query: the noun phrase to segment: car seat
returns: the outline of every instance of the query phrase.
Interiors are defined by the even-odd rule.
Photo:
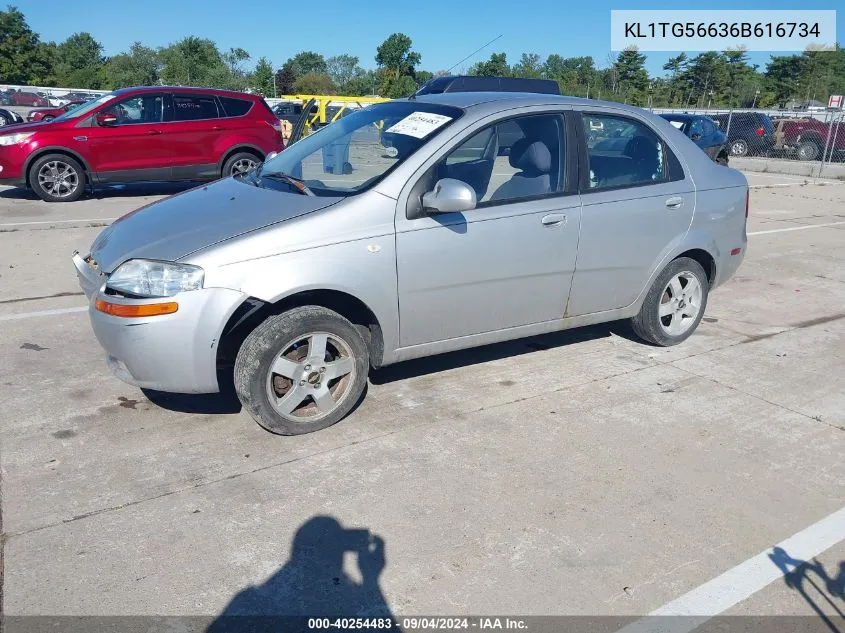
[[[509,157],[510,165],[519,171],[493,193],[491,200],[503,200],[541,195],[552,192],[551,172],[552,168],[552,153],[545,142],[523,138],[512,145]]]
[[[660,171],[659,158],[659,154],[656,140],[643,135],[633,136],[627,144],[623,152],[624,155],[631,159],[633,169],[630,171],[631,175],[631,183],[637,183],[641,182],[652,181],[658,176]]]

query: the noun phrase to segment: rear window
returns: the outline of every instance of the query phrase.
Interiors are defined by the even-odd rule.
[[[216,100],[213,96],[199,95],[181,95],[175,94],[173,97],[173,121],[185,121],[209,119],[219,118]]]
[[[224,111],[226,117],[237,117],[245,115],[251,108],[253,104],[251,101],[237,98],[221,97],[219,99]]]

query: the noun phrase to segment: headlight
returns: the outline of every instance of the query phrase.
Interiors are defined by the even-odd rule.
[[[22,143],[32,136],[35,132],[29,132],[25,133],[9,134],[0,136],[0,146],[7,146]]]
[[[169,297],[184,291],[196,290],[202,288],[204,276],[203,268],[191,265],[137,259],[128,261],[118,267],[110,276],[107,282],[107,287],[118,292],[143,297]]]

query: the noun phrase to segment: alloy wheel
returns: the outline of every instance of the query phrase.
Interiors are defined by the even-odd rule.
[[[237,175],[245,173],[253,169],[258,165],[257,161],[251,159],[243,158],[236,161],[232,166],[230,175]]]
[[[287,343],[271,364],[267,376],[267,394],[271,405],[285,418],[307,422],[313,422],[321,419],[332,413],[346,398],[356,378],[356,363],[349,343],[337,335],[325,332],[312,332]]]
[[[70,196],[77,190],[80,185],[80,180],[79,175],[74,167],[67,163],[60,161],[50,161],[41,166],[37,175],[39,184],[46,193],[57,198],[65,198]]]
[[[738,156],[743,156],[748,152],[747,144],[741,140],[736,140],[731,146],[731,154]]]
[[[703,293],[699,280],[692,272],[684,271],[672,277],[661,296],[660,305],[658,311],[661,326],[666,333],[672,336],[678,336],[683,334],[695,324],[701,308]]]

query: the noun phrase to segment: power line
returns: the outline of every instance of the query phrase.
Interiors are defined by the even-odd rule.
[[[501,34],[496,37],[485,44],[458,62],[448,69],[446,71],[447,73],[464,62],[503,36],[503,34]]]

